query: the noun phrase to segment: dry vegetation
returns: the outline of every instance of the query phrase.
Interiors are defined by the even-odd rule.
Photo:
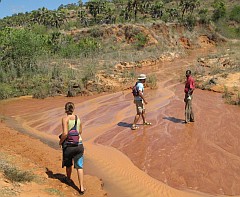
[[[199,57],[196,64],[193,68],[194,74],[197,79],[197,86],[202,89],[210,90],[223,93],[223,97],[227,103],[231,104],[240,105],[240,46],[240,42],[235,40],[220,44],[217,48],[217,52],[216,52],[205,57]]]

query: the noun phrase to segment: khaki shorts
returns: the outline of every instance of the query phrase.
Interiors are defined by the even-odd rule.
[[[135,100],[134,102],[136,105],[136,110],[138,115],[143,113],[145,109],[144,106],[143,101],[141,101]]]

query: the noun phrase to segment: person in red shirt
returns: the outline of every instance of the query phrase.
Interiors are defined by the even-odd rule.
[[[188,70],[186,72],[186,79],[184,93],[185,91],[185,96],[184,100],[185,104],[185,122],[186,124],[190,122],[194,122],[194,115],[192,107],[193,93],[193,92],[195,88],[195,82],[192,76],[191,77],[191,72],[192,71]]]

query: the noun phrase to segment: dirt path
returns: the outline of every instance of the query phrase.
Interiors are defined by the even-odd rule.
[[[159,86],[157,90],[146,90],[146,96],[149,101],[147,108],[147,117],[154,125],[150,127],[140,125],[140,129],[133,132],[130,128],[135,112],[131,92],[121,92],[89,99],[79,98],[50,98],[43,100],[25,99],[7,102],[1,110],[5,115],[12,116],[27,130],[44,139],[57,143],[56,139],[61,130],[60,119],[64,114],[63,106],[65,102],[70,100],[76,103],[76,113],[80,115],[83,122],[83,136],[85,148],[85,172],[103,179],[104,183],[104,188],[111,197],[139,197],[144,196],[157,197],[161,196],[184,197],[223,195],[240,195],[240,190],[239,186],[240,160],[239,138],[240,122],[239,115],[240,109],[234,106],[225,105],[218,94],[197,90],[194,95],[194,106],[197,122],[190,125],[182,125],[184,104],[182,100],[182,85],[179,85],[179,79],[186,68],[202,51],[197,52],[186,58],[163,64],[155,68],[159,79]]]

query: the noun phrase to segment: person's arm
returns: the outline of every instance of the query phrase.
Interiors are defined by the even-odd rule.
[[[139,96],[141,97],[145,104],[149,103],[145,100],[145,99],[141,90],[139,90]]]
[[[193,92],[195,88],[195,83],[193,78],[192,77],[189,81],[189,86],[188,95],[190,96]]]
[[[193,89],[189,88],[188,93],[187,92],[188,96],[192,96],[191,95],[193,91]]]
[[[80,125],[79,132],[81,136],[82,133],[82,123],[80,121]]]
[[[59,140],[59,145],[62,145],[63,141],[67,138],[68,130],[67,118],[65,117],[66,118],[62,118],[62,133],[60,141]]]

